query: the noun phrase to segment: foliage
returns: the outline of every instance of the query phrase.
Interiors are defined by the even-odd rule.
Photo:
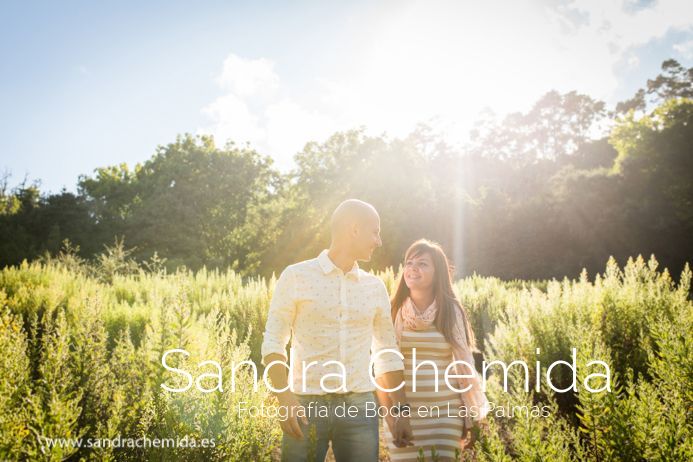
[[[249,368],[238,373],[235,392],[230,389],[232,364],[248,359],[260,364],[258,348],[275,279],[243,279],[234,271],[200,270],[113,272],[105,265],[93,265],[65,257],[0,270],[0,400],[0,458],[35,460],[270,460],[277,455],[280,431],[275,419],[250,417],[237,411],[240,402],[247,406],[277,404],[262,385],[254,392]],[[585,272],[577,279],[524,282],[472,276],[457,281],[454,287],[468,311],[486,361],[524,359],[529,366],[529,392],[524,391],[524,378],[519,368],[511,369],[508,392],[503,391],[502,374],[495,370],[488,377],[488,396],[494,404],[488,429],[482,433],[472,452],[463,451],[463,460],[688,460],[693,455],[690,408],[693,398],[691,271],[686,268],[677,284],[655,261],[637,257],[621,268],[613,259],[591,281]],[[175,387],[177,377],[164,370],[160,361],[164,350],[180,347],[190,352],[190,358],[178,357],[168,363],[191,370],[194,376],[211,370],[197,363],[210,358],[222,364],[224,392],[201,393],[194,388],[184,393],[167,393],[158,386],[163,382]],[[215,448],[47,448],[45,438],[215,438]],[[535,361],[539,359],[543,375],[551,362],[571,358],[571,348],[577,348],[577,391],[553,392],[543,378],[536,392]],[[611,368],[611,392],[589,393],[582,383],[592,371],[586,363],[596,359],[605,361]],[[573,376],[565,366],[552,371],[552,383],[559,388],[569,387]],[[379,275],[392,291],[396,273],[391,269]],[[544,418],[531,413],[532,406],[550,410]]]
[[[178,267],[226,270],[230,268],[246,277],[269,277],[295,261],[314,256],[330,243],[327,223],[333,208],[348,196],[372,202],[381,213],[383,246],[369,266],[372,270],[398,266],[406,247],[421,236],[440,242],[451,257],[459,278],[477,274],[512,279],[535,280],[578,275],[584,267],[593,275],[611,255],[622,265],[630,255],[655,253],[663,266],[678,274],[693,255],[693,188],[691,183],[693,131],[691,93],[693,72],[670,59],[640,93],[646,101],[625,104],[613,111],[602,102],[576,92],[547,92],[528,110],[499,119],[487,115],[479,121],[468,144],[453,148],[423,125],[404,138],[367,135],[364,129],[336,133],[321,142],[309,142],[295,157],[295,169],[280,174],[269,158],[246,146],[216,145],[211,137],[184,135],[161,147],[144,164],[105,166],[79,178],[77,193],[41,194],[37,183],[24,182],[10,189],[7,174],[0,182],[0,267],[59,253],[66,238],[81,259],[94,260],[104,247],[120,240],[140,267],[155,260],[158,270],[175,271]]]
[[[59,460],[93,459],[110,460],[267,460],[280,432],[270,421],[237,414],[237,404],[244,400],[248,406],[271,401],[265,388],[252,392],[252,378],[246,370],[236,374],[237,391],[229,391],[231,363],[246,360],[259,350],[256,326],[264,324],[269,288],[251,283],[244,285],[237,274],[180,271],[174,274],[138,272],[118,273],[103,265],[75,270],[57,259],[42,263],[25,264],[0,271],[0,345],[3,352],[0,365],[0,459]],[[195,365],[204,359],[215,359],[224,366],[224,393],[201,393],[194,389],[182,394],[165,393],[159,386],[163,381],[173,385],[176,376],[166,375],[160,361],[164,350],[184,347],[191,355],[186,368],[198,376],[202,371]],[[45,438],[146,438],[215,438],[216,446],[210,449],[166,448],[91,448],[49,447]],[[257,319],[242,309],[243,300],[252,300]]]

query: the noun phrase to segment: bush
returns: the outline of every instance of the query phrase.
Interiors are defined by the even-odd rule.
[[[62,257],[0,269],[0,459],[51,460],[269,460],[276,456],[281,435],[277,421],[238,414],[237,405],[244,400],[248,406],[275,403],[261,382],[256,394],[250,370],[239,372],[236,392],[230,390],[231,363],[249,359],[260,364],[259,350],[275,279],[244,279],[233,271],[182,269],[170,274],[160,270],[113,270],[118,265],[86,267],[84,262]],[[502,390],[501,375],[496,371],[489,376],[488,397],[499,406],[519,408],[548,407],[549,416],[491,414],[489,427],[471,451],[462,454],[464,460],[690,460],[693,455],[690,408],[693,401],[693,355],[691,351],[693,308],[690,296],[691,272],[687,267],[677,285],[652,257],[647,263],[638,256],[620,269],[613,260],[591,281],[584,272],[578,280],[521,282],[474,276],[456,282],[455,289],[468,311],[486,361],[523,359],[529,366],[530,393],[526,393],[520,369],[511,369],[508,394]],[[173,387],[176,377],[160,365],[164,350],[183,347],[191,356],[176,359],[196,376],[211,369],[196,363],[211,358],[222,364],[224,391],[204,394],[194,388],[184,393],[166,393],[160,386],[163,381]],[[117,438],[215,438],[215,448],[92,448],[46,447],[45,438]],[[554,393],[544,381],[535,392],[535,361],[540,360],[543,375],[549,362],[570,360],[572,347],[577,349],[578,392]],[[589,393],[582,385],[588,360],[603,359],[611,369],[611,392]],[[561,388],[568,386],[573,376],[562,366],[552,374],[554,385]],[[394,289],[395,271],[380,274],[390,290]]]

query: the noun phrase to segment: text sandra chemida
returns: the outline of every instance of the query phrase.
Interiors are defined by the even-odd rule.
[[[543,377],[546,383],[554,392],[563,393],[570,391],[577,392],[579,386],[592,393],[611,391],[611,372],[607,363],[600,360],[593,360],[586,363],[584,367],[591,373],[581,375],[585,378],[580,385],[577,378],[577,348],[571,348],[571,362],[563,360],[553,361],[546,369],[542,377],[542,366],[538,359],[535,363],[535,391],[540,392]],[[197,365],[197,370],[204,371],[196,377],[180,363],[191,355],[185,349],[171,349],[163,353],[161,360],[163,367],[178,378],[185,385],[177,387],[172,387],[162,382],[161,387],[168,392],[181,393],[190,390],[194,385],[201,393],[221,392],[225,391],[224,374],[220,363],[213,360],[202,360]],[[412,348],[412,390],[417,391],[417,372],[432,369],[435,379],[435,392],[439,391],[438,378],[441,373],[449,390],[460,393],[468,391],[470,386],[459,388],[451,383],[451,379],[473,378],[479,374],[472,365],[464,361],[452,361],[442,373],[433,361],[417,361],[416,348]],[[293,355],[293,347],[290,352],[288,361],[274,361],[266,365],[262,375],[262,380],[266,388],[273,392],[279,393],[287,390],[305,394],[306,372],[319,363],[315,361],[301,364],[303,390],[294,390],[294,363],[291,359]],[[483,390],[486,391],[487,376],[494,370],[502,369],[503,391],[508,392],[508,373],[511,368],[520,368],[523,374],[525,391],[529,392],[530,377],[529,366],[524,360],[515,360],[509,363],[498,360],[487,362],[483,360],[481,377]],[[347,374],[345,366],[338,360],[322,362],[321,368],[329,368],[335,372],[324,373],[320,381],[321,389],[326,393],[346,393]],[[253,373],[253,389],[257,392],[259,382],[257,366],[252,360],[231,363],[230,380],[230,390],[235,393],[236,375],[242,368],[250,368]],[[373,364],[380,355],[391,354],[402,356],[399,351],[392,349],[384,349],[374,354],[369,365],[369,377],[374,387],[384,392],[391,392],[404,387],[404,381],[393,389],[383,388],[377,383],[373,371]],[[273,367],[285,367],[288,371],[289,384],[283,389],[274,388],[268,377],[268,371]],[[552,375],[558,367],[569,368],[573,377],[570,385],[560,389],[553,384]],[[170,356],[178,356],[177,367],[172,367],[168,362]],[[455,369],[458,365],[466,368],[468,374],[457,374]],[[540,354],[540,349],[536,348],[536,354]]]

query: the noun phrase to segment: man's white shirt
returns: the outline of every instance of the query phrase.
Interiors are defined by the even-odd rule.
[[[371,391],[375,389],[370,375],[371,352],[374,359],[374,371],[376,378],[384,373],[404,369],[400,356],[387,352],[376,354],[385,349],[398,350],[390,313],[390,302],[385,285],[379,278],[360,269],[357,264],[346,274],[331,261],[325,249],[317,258],[291,265],[284,270],[275,285],[267,320],[261,352],[263,358],[272,353],[281,354],[286,360],[286,347],[291,337],[293,377],[293,391],[297,394],[316,394]],[[338,361],[344,366],[344,370],[333,362]],[[340,388],[344,381],[347,389]]]

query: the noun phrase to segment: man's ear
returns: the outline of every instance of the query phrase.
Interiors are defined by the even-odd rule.
[[[360,229],[358,225],[359,224],[353,223],[350,229],[350,233],[353,238],[354,236],[354,238],[358,236],[360,232]]]

